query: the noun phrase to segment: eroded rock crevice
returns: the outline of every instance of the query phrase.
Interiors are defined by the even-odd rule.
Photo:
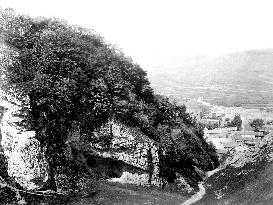
[[[6,157],[7,163],[7,169],[8,175],[12,178],[24,188],[27,189],[34,189],[39,187],[39,184],[34,181],[45,182],[47,178],[47,165],[39,143],[35,138],[35,132],[27,129],[24,125],[25,115],[24,111],[28,109],[27,98],[25,98],[22,100],[17,99],[14,95],[10,95],[6,92],[2,91],[1,92],[0,106],[4,109],[2,109],[2,116],[0,128],[1,130],[1,144],[3,151],[4,156]]]

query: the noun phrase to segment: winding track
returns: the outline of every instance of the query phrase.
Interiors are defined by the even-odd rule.
[[[181,204],[182,205],[190,205],[202,199],[203,197],[206,193],[205,187],[204,186],[204,182],[200,182],[198,185],[199,189],[200,190],[189,199]],[[216,169],[215,169],[211,171],[207,172],[207,178],[211,176],[222,169],[218,168]]]
[[[200,200],[206,193],[205,187],[203,186],[204,182],[202,182],[198,184],[199,189],[200,190],[189,199],[181,204],[182,205],[189,205],[194,203]]]

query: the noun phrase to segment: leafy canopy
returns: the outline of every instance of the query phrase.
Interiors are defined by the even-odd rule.
[[[264,125],[264,120],[262,119],[254,119],[253,121],[248,124],[255,130],[253,131],[259,131],[265,124]]]

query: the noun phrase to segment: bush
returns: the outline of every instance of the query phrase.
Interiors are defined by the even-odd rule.
[[[265,124],[264,125],[264,120],[262,119],[254,119],[253,121],[248,124],[255,130],[253,131],[259,131]]]

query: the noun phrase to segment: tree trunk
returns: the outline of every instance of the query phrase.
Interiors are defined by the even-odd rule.
[[[148,183],[151,184],[152,180],[154,166],[153,165],[153,158],[151,150],[151,146],[147,151],[147,158],[148,166],[149,176]]]
[[[45,157],[46,160],[48,165],[48,170],[47,168],[48,174],[48,179],[46,183],[46,187],[44,188],[49,189],[55,191],[57,191],[57,186],[55,178],[56,172],[56,166],[54,162],[51,157],[53,157],[52,153],[51,155],[52,150],[51,149],[51,153],[47,147],[47,149],[43,148],[44,149]]]
[[[48,172],[47,188],[48,188],[54,191],[57,191],[57,186],[56,182],[55,177],[56,172],[52,165],[49,165]]]

